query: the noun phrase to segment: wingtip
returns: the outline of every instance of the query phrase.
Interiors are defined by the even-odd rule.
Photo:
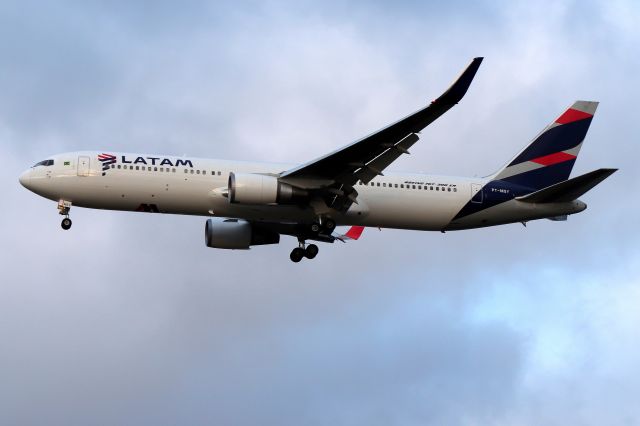
[[[344,237],[346,237],[353,240],[358,240],[362,234],[364,230],[364,226],[352,226],[347,232]]]
[[[472,61],[463,71],[461,75],[455,80],[448,90],[443,93],[439,98],[432,102],[432,104],[436,104],[440,103],[453,105],[458,103],[463,98],[471,84],[480,66],[483,59],[482,57],[475,57]]]

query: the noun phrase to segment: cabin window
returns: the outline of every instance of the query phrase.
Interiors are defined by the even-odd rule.
[[[418,188],[420,191],[422,188],[422,186],[419,185]]]
[[[217,174],[219,177],[221,175],[221,171],[218,171]]]
[[[457,192],[457,188],[454,187],[453,190],[453,192]]]
[[[192,168],[190,171],[191,174],[194,174],[194,170]]]
[[[159,171],[162,172],[164,172],[164,168],[162,166]]]
[[[451,188],[447,188],[447,191],[450,192],[451,192]]]
[[[416,186],[414,185],[412,185],[412,189],[416,189]]]
[[[383,183],[383,187],[386,187],[386,183]]]
[[[173,167],[172,172],[175,173],[176,171],[175,167],[174,169]]]
[[[153,171],[157,172],[159,170],[157,169],[159,168],[155,167],[154,166]]]
[[[197,170],[197,174],[200,174],[200,170]]]

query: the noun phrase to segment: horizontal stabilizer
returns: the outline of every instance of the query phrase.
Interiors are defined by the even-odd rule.
[[[523,202],[538,203],[567,202],[575,200],[581,196],[601,182],[616,171],[618,169],[606,169],[602,168],[585,174],[544,188],[540,190],[524,196],[518,197],[516,199]]]

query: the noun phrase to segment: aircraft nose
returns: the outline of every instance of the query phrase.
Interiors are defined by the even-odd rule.
[[[31,169],[26,169],[19,177],[19,181],[24,188],[29,188],[29,185],[31,177]]]

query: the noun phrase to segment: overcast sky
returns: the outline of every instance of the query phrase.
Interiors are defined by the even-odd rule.
[[[31,2],[5,0],[0,5],[0,183],[4,200],[0,214],[2,242],[0,297],[0,424],[92,425],[123,424],[309,425],[640,424],[640,295],[638,110],[640,63],[640,7],[637,1],[559,1],[543,6],[535,2],[448,2],[447,6],[416,2],[245,2]],[[357,243],[322,245],[317,259],[294,264],[288,258],[294,239],[244,252],[208,249],[203,243],[204,218],[72,209],[73,230],[61,231],[55,204],[23,189],[16,180],[22,170],[54,153],[86,149],[173,154],[232,159],[304,162],[344,145],[420,107],[438,96],[475,55],[486,57],[464,101],[424,131],[419,143],[393,166],[393,170],[481,176],[494,172],[575,99],[601,101],[573,174],[614,166],[621,170],[582,198],[590,208],[564,222],[541,221],[473,231],[441,233],[368,229]]]

